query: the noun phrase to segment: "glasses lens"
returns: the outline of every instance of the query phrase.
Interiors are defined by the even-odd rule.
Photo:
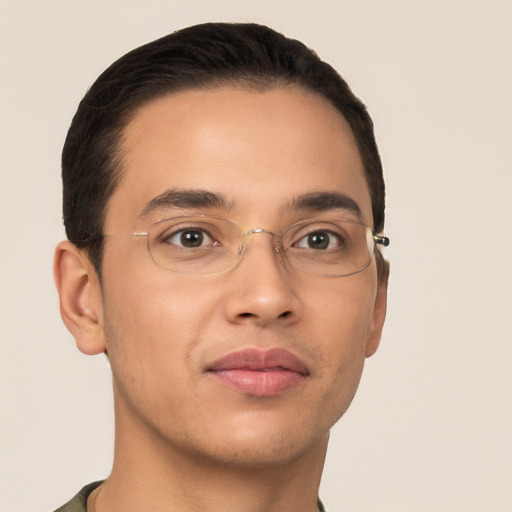
[[[300,223],[289,227],[282,235],[282,244],[290,264],[299,271],[311,274],[327,276],[345,276],[356,273],[367,267],[372,258],[374,250],[373,232],[367,227],[354,221],[341,219],[337,220],[320,221]]]
[[[224,272],[235,267],[242,256],[245,234],[239,226],[230,220],[218,217],[194,216],[183,216],[163,220],[155,223],[149,231],[148,242],[151,255],[155,263],[160,267],[181,273],[194,274],[212,274]],[[375,244],[372,230],[359,222],[343,219],[336,219],[327,221],[306,221],[289,226],[279,238],[289,264],[298,271],[314,275],[338,277],[354,274],[366,268],[371,261],[375,248]],[[253,229],[253,233],[262,232]]]
[[[148,241],[151,254],[153,259],[158,266],[177,272],[195,274],[212,274],[227,270],[235,266],[238,258],[238,247],[242,234],[240,228],[234,223],[225,219],[213,217],[195,216],[197,217],[179,217],[162,220],[153,225],[149,233]]]

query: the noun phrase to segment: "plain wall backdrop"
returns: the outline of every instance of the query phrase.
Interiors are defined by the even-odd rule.
[[[0,178],[1,237],[0,294],[0,512],[49,512],[66,501],[85,484],[108,475],[113,451],[113,422],[110,371],[105,358],[81,355],[61,322],[51,271],[54,245],[64,237],[61,221],[60,154],[67,129],[82,95],[105,66],[130,49],[181,27],[205,21],[251,21],[263,23],[305,42],[339,71],[368,106],[375,123],[388,186],[387,232],[392,242],[387,252],[392,265],[387,323],[379,352],[368,361],[358,394],[350,410],[334,429],[320,495],[331,512],[512,512],[512,247],[510,229],[512,218],[512,2],[505,0],[362,0],[340,1],[140,0],[0,0]]]

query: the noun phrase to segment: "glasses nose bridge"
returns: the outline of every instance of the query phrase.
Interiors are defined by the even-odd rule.
[[[254,234],[266,234],[271,236],[274,243],[274,251],[277,255],[280,253],[281,241],[281,235],[275,233],[269,230],[261,228],[253,228],[244,233],[243,234],[243,240],[241,245],[239,249],[239,254],[244,255],[247,249],[247,241],[249,237]]]

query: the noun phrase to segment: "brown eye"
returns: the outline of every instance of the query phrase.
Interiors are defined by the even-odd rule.
[[[200,229],[182,229],[164,238],[164,243],[172,244],[184,248],[196,248],[208,245],[215,245],[211,237],[204,231]]]
[[[323,231],[314,231],[305,236],[297,242],[296,247],[317,250],[338,249],[342,244],[341,238],[338,234],[325,230]]]

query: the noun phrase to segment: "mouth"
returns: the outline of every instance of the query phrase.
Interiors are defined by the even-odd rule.
[[[221,383],[243,393],[259,397],[268,397],[278,395],[301,384],[309,375],[308,369],[300,359],[285,349],[276,348],[267,350],[261,350],[253,348],[249,348],[233,352],[219,359],[207,368],[207,372]]]

